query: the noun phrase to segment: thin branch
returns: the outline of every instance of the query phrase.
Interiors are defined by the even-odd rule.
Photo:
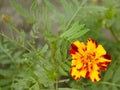
[[[120,84],[118,84],[107,82],[99,82],[102,84],[110,85],[118,87],[120,87]]]
[[[73,15],[71,19],[69,21],[67,25],[65,30],[67,30],[70,25],[76,16],[79,12],[82,7],[87,1],[88,0],[83,0],[83,2],[82,3]]]
[[[119,42],[120,41],[116,35],[110,27],[109,29],[115,40]]]

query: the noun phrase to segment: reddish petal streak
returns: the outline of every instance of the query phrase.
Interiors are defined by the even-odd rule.
[[[110,54],[107,54],[102,56],[103,57],[106,59],[110,60],[111,59],[111,55]]]
[[[99,62],[98,65],[98,66],[107,65],[108,65],[112,62]]]
[[[97,49],[98,45],[97,42],[91,38],[90,38],[86,41],[89,42],[87,41],[92,41],[92,43],[94,43]]]
[[[72,49],[76,52],[78,52],[78,48],[75,44],[71,44]]]
[[[74,67],[76,67],[76,65],[71,66]]]
[[[73,75],[73,79],[74,78],[77,76]]]
[[[83,68],[81,68],[76,70],[80,72],[82,69]]]
[[[108,65],[112,62],[105,62],[106,65]]]
[[[75,51],[71,48],[69,52],[71,53],[69,54],[75,54]]]
[[[96,41],[91,38],[91,40],[96,46],[97,49],[98,45]]]
[[[85,77],[88,78],[89,78],[90,72],[88,70]]]
[[[98,74],[98,77],[101,78],[101,76],[102,75]]]
[[[76,80],[79,80],[79,77],[77,77]]]
[[[104,66],[100,66],[100,70],[106,70],[106,67]]]
[[[72,69],[70,69],[70,75],[72,73]]]
[[[95,82],[98,80],[94,79],[94,83]]]

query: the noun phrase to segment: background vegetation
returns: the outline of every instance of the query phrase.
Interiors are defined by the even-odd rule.
[[[0,34],[0,90],[119,90],[120,88],[120,24],[120,0],[53,0],[42,0],[40,3],[38,0],[34,0],[29,10],[24,9],[20,4],[12,0],[9,1],[11,5],[21,16],[25,18],[25,25],[32,27],[28,30],[25,30],[20,27],[16,27],[10,17],[6,15],[2,15],[3,22],[10,27],[11,37],[7,35],[1,31]],[[80,80],[76,81],[70,77],[69,71],[71,66],[71,60],[68,50],[69,52],[70,45],[73,41],[78,40],[85,41],[89,37],[93,38],[98,42],[102,44],[105,48],[112,56],[112,63],[105,72],[101,72],[102,76],[100,82],[94,83],[86,79],[81,78]]]

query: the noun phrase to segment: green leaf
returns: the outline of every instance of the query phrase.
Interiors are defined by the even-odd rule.
[[[30,90],[40,90],[39,85],[37,82],[33,84],[29,89]]]
[[[70,66],[68,64],[64,63],[60,66],[62,66],[64,70],[69,72],[70,68]]]
[[[17,83],[14,84],[14,88],[17,90],[17,89],[22,90],[24,90],[26,87],[28,89],[27,81],[24,79],[16,79]]]
[[[43,84],[46,88],[47,87],[53,85],[54,81],[55,80],[50,77],[49,76],[45,68],[44,70],[44,67],[39,65],[36,66],[36,67],[36,71],[33,72],[38,79],[39,83]],[[51,71],[50,69],[49,71]],[[49,66],[48,65],[48,67],[49,67]]]
[[[41,52],[42,53],[44,54],[48,49],[48,45],[46,44],[45,44],[42,49]]]
[[[69,47],[69,43],[67,41],[63,41],[61,47],[61,53],[63,57],[62,56],[63,60],[66,60],[68,53],[68,49],[67,48]]]
[[[19,4],[15,2],[12,0],[10,0],[10,5],[11,3],[12,7],[14,7],[15,10],[19,12],[22,16],[27,17],[29,16],[28,12]]]
[[[89,13],[93,13],[94,12],[95,13],[99,11],[100,12],[102,12],[107,10],[109,9],[103,6],[98,6],[88,5],[90,6],[86,6],[82,8],[84,10],[82,11],[87,10]],[[89,10],[90,11],[88,11],[88,10]]]
[[[82,36],[88,32],[89,30],[90,29],[85,29],[83,30],[79,31],[81,32],[76,33],[76,35],[74,35],[68,38],[69,40],[78,38]]]
[[[87,29],[83,26],[85,25],[79,25],[79,23],[74,23],[71,27],[70,29],[65,32],[59,37],[64,38],[65,38],[69,40],[76,39],[82,36],[90,30],[88,29]]]
[[[60,65],[59,67],[59,73],[64,76],[68,76],[68,74]]]
[[[56,61],[61,61],[62,60],[62,56],[60,50],[60,48],[58,48],[55,53],[55,57]]]
[[[37,39],[35,38],[39,38],[39,24],[34,24],[31,31],[30,32],[31,37]]]

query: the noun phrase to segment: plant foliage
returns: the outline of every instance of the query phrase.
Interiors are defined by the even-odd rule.
[[[14,25],[15,23],[11,21],[6,24],[11,28],[12,32],[17,34],[17,36],[10,37],[1,32],[0,33],[0,90],[110,90],[120,90],[120,54],[120,24],[119,26],[120,20],[120,0],[62,0],[54,0],[54,2],[51,0],[42,0],[42,2],[38,2],[38,0],[34,0],[29,10],[25,10],[20,4],[12,0],[9,1],[11,5],[19,14],[25,18],[26,25],[31,25],[31,28],[27,34],[25,30],[20,29]],[[106,72],[102,72],[102,80],[97,83],[93,83],[86,79],[82,78],[78,81],[73,80],[70,75],[69,72],[71,65],[71,60],[69,54],[69,49],[72,42],[76,40],[81,40],[83,41],[90,37],[95,39],[99,42],[103,44],[107,50],[112,56],[112,64],[108,68]],[[110,37],[107,36],[108,32],[110,33]],[[30,36],[30,39],[26,38]]]

